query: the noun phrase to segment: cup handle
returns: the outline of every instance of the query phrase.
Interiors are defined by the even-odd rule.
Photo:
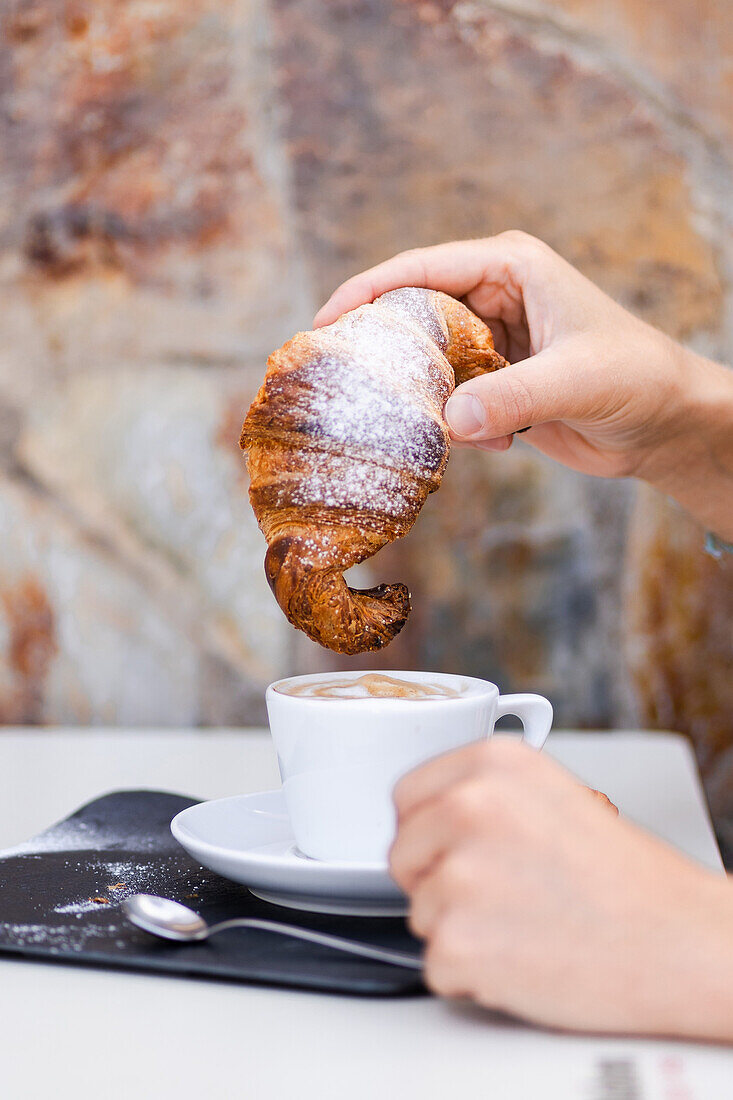
[[[518,716],[523,726],[523,740],[532,747],[538,750],[542,748],[552,727],[553,709],[549,701],[541,695],[535,694],[511,694],[500,696],[497,703],[496,719],[508,714]]]

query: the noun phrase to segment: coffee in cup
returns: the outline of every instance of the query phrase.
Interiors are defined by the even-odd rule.
[[[346,679],[336,679],[329,677],[318,679],[304,678],[304,682],[286,681],[275,686],[275,690],[283,694],[304,698],[335,699],[370,699],[385,698],[415,700],[432,700],[456,697],[462,693],[460,689],[441,684],[427,678],[423,680],[408,680],[383,673],[368,673],[363,675]]]

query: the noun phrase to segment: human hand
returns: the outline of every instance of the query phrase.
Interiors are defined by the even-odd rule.
[[[494,738],[433,760],[405,777],[394,792],[399,826],[390,857],[391,874],[410,897],[410,926],[426,943],[426,982],[435,992],[448,996],[464,996],[541,1024],[571,1029],[631,1033],[635,1032],[733,1039],[733,891],[725,879],[706,871],[622,819],[547,757],[507,738]]]
[[[605,477],[639,475],[677,498],[725,537],[733,520],[733,453],[733,374],[692,353],[623,309],[546,245],[522,232],[513,231],[486,239],[450,243],[406,252],[344,282],[317,315],[314,323],[317,327],[397,286],[416,285],[441,290],[461,299],[491,326],[498,351],[512,362],[512,368],[473,379],[458,387],[444,410],[453,439],[486,450],[507,450],[516,431],[530,428],[522,438],[540,451],[576,470]]]

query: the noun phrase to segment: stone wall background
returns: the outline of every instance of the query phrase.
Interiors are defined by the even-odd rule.
[[[678,338],[715,357],[731,357],[731,77],[733,22],[727,0],[391,0],[7,0],[0,9],[0,723],[250,724],[262,721],[262,687],[273,677],[339,663],[290,629],[269,594],[260,565],[265,547],[248,506],[237,432],[270,350],[310,322],[315,308],[343,277],[402,248],[521,227],[544,238],[622,302]],[[442,491],[429,500],[413,534],[361,568],[363,580],[404,579],[415,595],[413,619],[387,655],[391,666],[457,670],[497,679],[506,690],[534,689],[550,694],[561,725],[605,727],[639,723],[688,731],[697,744],[717,810],[733,810],[733,606],[730,566],[703,555],[701,533],[679,510],[631,484],[598,482],[554,467],[520,443],[506,456],[455,454]]]

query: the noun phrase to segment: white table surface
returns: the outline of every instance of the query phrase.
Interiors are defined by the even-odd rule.
[[[487,1100],[662,1100],[723,1100],[733,1095],[733,1053],[718,1047],[637,1040],[556,1035],[501,1020],[485,1012],[427,997],[398,1000],[364,999],[5,959],[0,961],[0,1096],[5,1100],[62,1099],[90,1095],[118,1098],[245,1098],[255,1100],[359,1100],[475,1096]],[[268,735],[255,731],[0,730],[0,848],[22,841],[106,790],[135,787],[161,788],[206,799],[280,785]],[[687,743],[674,735],[553,733],[547,750],[585,781],[604,790],[626,814],[713,869],[722,867]]]

